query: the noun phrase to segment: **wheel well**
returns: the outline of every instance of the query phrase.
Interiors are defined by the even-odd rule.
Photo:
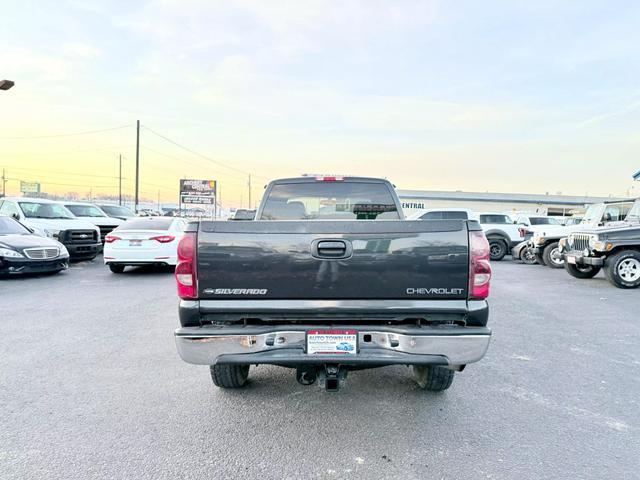
[[[508,245],[509,244],[509,240],[505,237],[501,235],[492,234],[492,235],[487,236],[487,240],[490,242],[493,240],[497,240],[502,241]]]
[[[633,251],[640,252],[640,246],[634,246],[636,245],[630,246],[626,245],[623,245],[615,247],[606,253],[607,256],[610,256],[624,250],[629,250]]]

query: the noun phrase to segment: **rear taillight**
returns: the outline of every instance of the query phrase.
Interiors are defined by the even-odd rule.
[[[121,238],[113,235],[107,235],[105,238],[105,243],[112,243],[118,240],[121,240]]]
[[[174,236],[168,235],[160,235],[162,236],[158,236],[150,237],[149,240],[154,240],[159,242],[160,243],[167,243],[171,242],[176,239],[175,238]]]
[[[519,236],[523,238],[526,236],[527,230],[524,228],[518,228]]]
[[[485,235],[482,231],[469,231],[469,299],[484,299],[488,297],[491,276],[490,255],[490,247]]]
[[[189,232],[184,235],[178,244],[177,253],[178,262],[175,269],[175,275],[179,297],[183,299],[193,299],[197,298],[196,265],[196,236],[195,232]]]

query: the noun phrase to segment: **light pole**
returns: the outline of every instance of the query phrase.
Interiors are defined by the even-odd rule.
[[[0,80],[0,90],[8,90],[14,86],[15,84],[16,83],[10,80]]]

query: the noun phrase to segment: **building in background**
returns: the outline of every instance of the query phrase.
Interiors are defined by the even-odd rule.
[[[512,212],[523,211],[548,215],[569,215],[583,212],[586,205],[606,201],[622,200],[622,198],[614,197],[575,196],[561,195],[478,192],[409,190],[397,190],[405,213],[409,214],[419,210],[438,208],[467,208],[478,211]]]

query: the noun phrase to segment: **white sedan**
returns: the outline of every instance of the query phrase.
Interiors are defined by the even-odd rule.
[[[137,217],[126,221],[105,237],[104,254],[104,261],[113,273],[122,273],[126,266],[155,265],[177,265],[177,246],[184,233],[187,223],[183,218],[169,217]]]

